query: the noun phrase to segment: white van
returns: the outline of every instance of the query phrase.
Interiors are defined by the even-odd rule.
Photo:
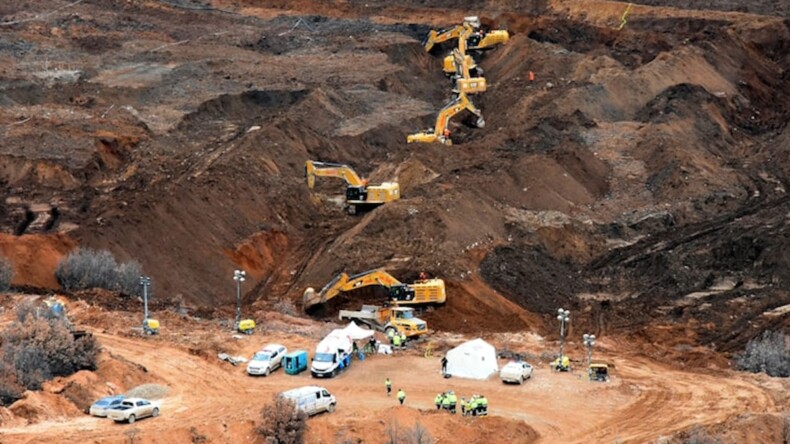
[[[304,412],[309,415],[313,415],[325,411],[330,413],[334,412],[336,404],[336,400],[334,396],[329,393],[325,388],[317,386],[306,386],[286,391],[281,394],[284,398],[291,400],[296,404],[296,408]]]

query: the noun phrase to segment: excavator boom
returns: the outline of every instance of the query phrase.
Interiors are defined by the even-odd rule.
[[[410,135],[407,138],[407,143],[432,143],[438,141],[447,145],[452,145],[452,141],[447,137],[445,137],[445,131],[451,118],[465,109],[477,116],[476,125],[481,128],[484,126],[485,122],[480,111],[468,98],[466,94],[461,93],[443,108],[439,113],[436,120],[436,125],[432,131],[427,131]]]
[[[303,297],[303,305],[306,310],[315,305],[324,303],[344,292],[373,285],[383,286],[389,289],[390,298],[395,305],[405,304],[444,303],[446,298],[444,281],[440,279],[430,279],[419,281],[411,285],[402,283],[384,270],[377,269],[350,276],[344,272],[338,275],[317,293],[311,287],[306,290]]]
[[[462,24],[436,31],[437,30],[431,30],[423,42],[426,52],[430,52],[435,45],[446,41],[459,38],[465,33],[465,40],[480,28],[480,22],[478,17],[474,16],[465,17]]]
[[[334,163],[313,161],[307,160],[305,168],[305,173],[307,180],[308,187],[312,189],[314,185],[316,176],[341,178],[345,180],[348,186],[357,187],[363,186],[363,181],[351,167],[347,165]]]

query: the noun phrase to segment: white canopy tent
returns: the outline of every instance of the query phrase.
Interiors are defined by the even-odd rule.
[[[356,323],[352,321],[342,331],[347,335],[354,341],[359,340],[366,339],[374,335],[375,332],[372,330],[360,328]]]
[[[447,368],[446,373],[457,377],[473,379],[486,379],[493,374],[498,373],[498,366],[495,348],[483,340],[478,338],[464,343],[448,351],[446,356],[447,360]]]

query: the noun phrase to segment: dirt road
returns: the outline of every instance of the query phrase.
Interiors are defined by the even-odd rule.
[[[309,442],[335,442],[335,435],[354,424],[381,423],[390,414],[397,401],[384,395],[383,379],[390,376],[396,389],[402,387],[407,393],[407,407],[424,410],[420,420],[429,426],[446,415],[426,413],[433,410],[433,398],[437,392],[452,389],[462,397],[481,392],[489,398],[492,416],[507,419],[513,428],[523,421],[540,433],[539,442],[643,442],[698,424],[718,422],[744,412],[772,412],[775,406],[769,395],[760,388],[738,379],[672,370],[645,360],[628,361],[613,359],[618,370],[610,384],[596,384],[585,380],[580,373],[555,374],[545,368],[536,369],[534,378],[522,386],[504,385],[495,378],[481,382],[456,378],[443,380],[439,372],[437,358],[429,359],[412,355],[393,357],[377,356],[354,364],[349,371],[332,380],[316,381],[307,374],[289,376],[279,372],[268,378],[250,378],[244,372],[244,368],[211,362],[174,347],[158,345],[154,347],[146,340],[97,334],[105,349],[145,366],[153,374],[171,388],[163,403],[161,418],[143,420],[133,426],[115,424],[108,420],[84,417],[62,422],[45,422],[21,428],[6,429],[0,432],[3,442],[119,442],[128,440],[129,430],[136,429],[143,442],[164,442],[188,438],[192,434],[204,434],[221,443],[250,436],[260,408],[274,393],[297,386],[316,383],[326,386],[338,399],[337,412],[311,419]],[[489,418],[457,418],[486,433]],[[251,351],[260,346],[260,338],[254,336],[244,348]],[[365,437],[370,442],[378,442],[376,435]],[[443,431],[439,429],[433,436],[441,438]]]

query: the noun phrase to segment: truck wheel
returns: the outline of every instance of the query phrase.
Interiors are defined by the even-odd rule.
[[[269,376],[270,372],[270,368],[268,366],[264,371],[264,376]]]
[[[156,417],[159,416],[159,410],[158,408],[154,408],[152,412],[152,417]]]
[[[128,419],[128,423],[131,424],[135,422],[136,418],[134,414],[131,414]]]
[[[519,382],[520,385],[523,384],[524,380],[524,376],[522,375],[521,377],[520,375]]]
[[[335,411],[335,404],[333,403],[327,407],[327,412],[332,413]]]

